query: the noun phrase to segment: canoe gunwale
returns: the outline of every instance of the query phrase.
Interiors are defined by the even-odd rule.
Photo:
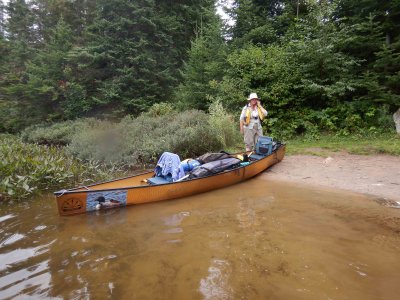
[[[99,190],[93,190],[89,188],[102,184],[110,183],[123,180],[148,174],[153,174],[154,171],[145,172],[138,174],[133,175],[108,181],[95,183],[85,186],[81,186],[73,188],[67,190],[63,190],[57,191],[53,193],[56,197],[60,197],[64,195],[71,194],[86,193],[102,191],[112,191],[124,189],[127,190],[145,188],[149,188],[159,186],[177,185],[198,180],[201,180],[216,176],[221,176],[221,175],[236,171],[244,168],[244,169],[252,167],[260,163],[274,155],[276,155],[281,148],[286,146],[283,142],[275,151],[268,155],[258,160],[250,162],[252,164],[237,167],[217,173],[202,177],[185,180],[177,182],[164,183],[164,184],[136,186],[127,186],[112,188],[106,188]],[[275,163],[279,161],[278,157]],[[243,153],[235,153],[234,155]]]

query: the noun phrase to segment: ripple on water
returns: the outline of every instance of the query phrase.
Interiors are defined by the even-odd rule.
[[[190,212],[179,212],[178,214],[174,214],[165,218],[164,217],[164,221],[165,225],[170,226],[176,226],[180,225],[184,218],[185,218],[190,216]]]
[[[25,236],[25,235],[17,233],[16,234],[12,234],[3,241],[0,242],[0,248],[10,245],[18,241],[23,239]]]
[[[211,259],[210,265],[208,269],[208,273],[207,277],[200,280],[199,289],[200,293],[203,295],[205,300],[220,299],[224,300],[229,299],[233,299],[233,290],[229,283],[229,278],[231,271],[230,263],[225,260],[221,259]]]
[[[8,214],[10,215],[7,215],[0,217],[0,222],[3,222],[4,221],[15,217],[16,216],[12,214]]]
[[[47,244],[38,246],[36,247],[25,248],[21,249],[22,248],[15,249],[6,253],[0,254],[0,271],[4,270],[10,267],[23,261],[26,261],[34,257],[40,256],[41,255],[49,251],[49,247],[53,244],[55,240],[53,240],[53,241]]]

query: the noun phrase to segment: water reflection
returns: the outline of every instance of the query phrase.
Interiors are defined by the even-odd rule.
[[[22,239],[26,236],[25,235],[17,233],[13,234],[11,234],[11,235],[5,238],[5,240],[1,241],[0,244],[0,248],[2,248],[4,246],[9,245]]]
[[[15,215],[11,214],[3,216],[0,217],[0,222],[3,222],[4,221],[15,217]]]
[[[344,299],[397,299],[400,279],[400,211],[355,194],[311,189],[264,180],[259,177],[244,184],[188,198],[70,217],[58,217],[53,197],[38,199],[28,204],[0,205],[0,299],[17,298],[25,299],[50,298],[75,299],[89,298],[158,299]]]
[[[227,261],[220,259],[213,259],[209,268],[208,269],[208,274],[206,278],[200,280],[200,285],[199,290],[206,300],[217,299],[225,300],[228,299],[233,299],[233,290],[229,284],[229,278],[231,271],[230,265]]]

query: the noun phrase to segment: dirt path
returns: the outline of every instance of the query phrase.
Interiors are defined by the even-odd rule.
[[[397,205],[400,205],[400,157],[396,156],[382,155],[365,156],[361,155],[352,155],[345,153],[336,153],[327,158],[308,155],[296,155],[286,156],[283,161],[275,165],[261,176],[270,177],[280,180],[312,185],[317,185],[348,190],[380,197],[384,200],[391,200],[398,201]]]

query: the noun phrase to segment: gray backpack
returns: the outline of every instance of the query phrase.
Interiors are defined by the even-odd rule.
[[[212,175],[218,173],[235,166],[239,164],[241,160],[237,158],[228,157],[223,159],[218,160],[209,162],[204,164],[197,167],[190,173],[189,177],[190,179],[203,177]]]

